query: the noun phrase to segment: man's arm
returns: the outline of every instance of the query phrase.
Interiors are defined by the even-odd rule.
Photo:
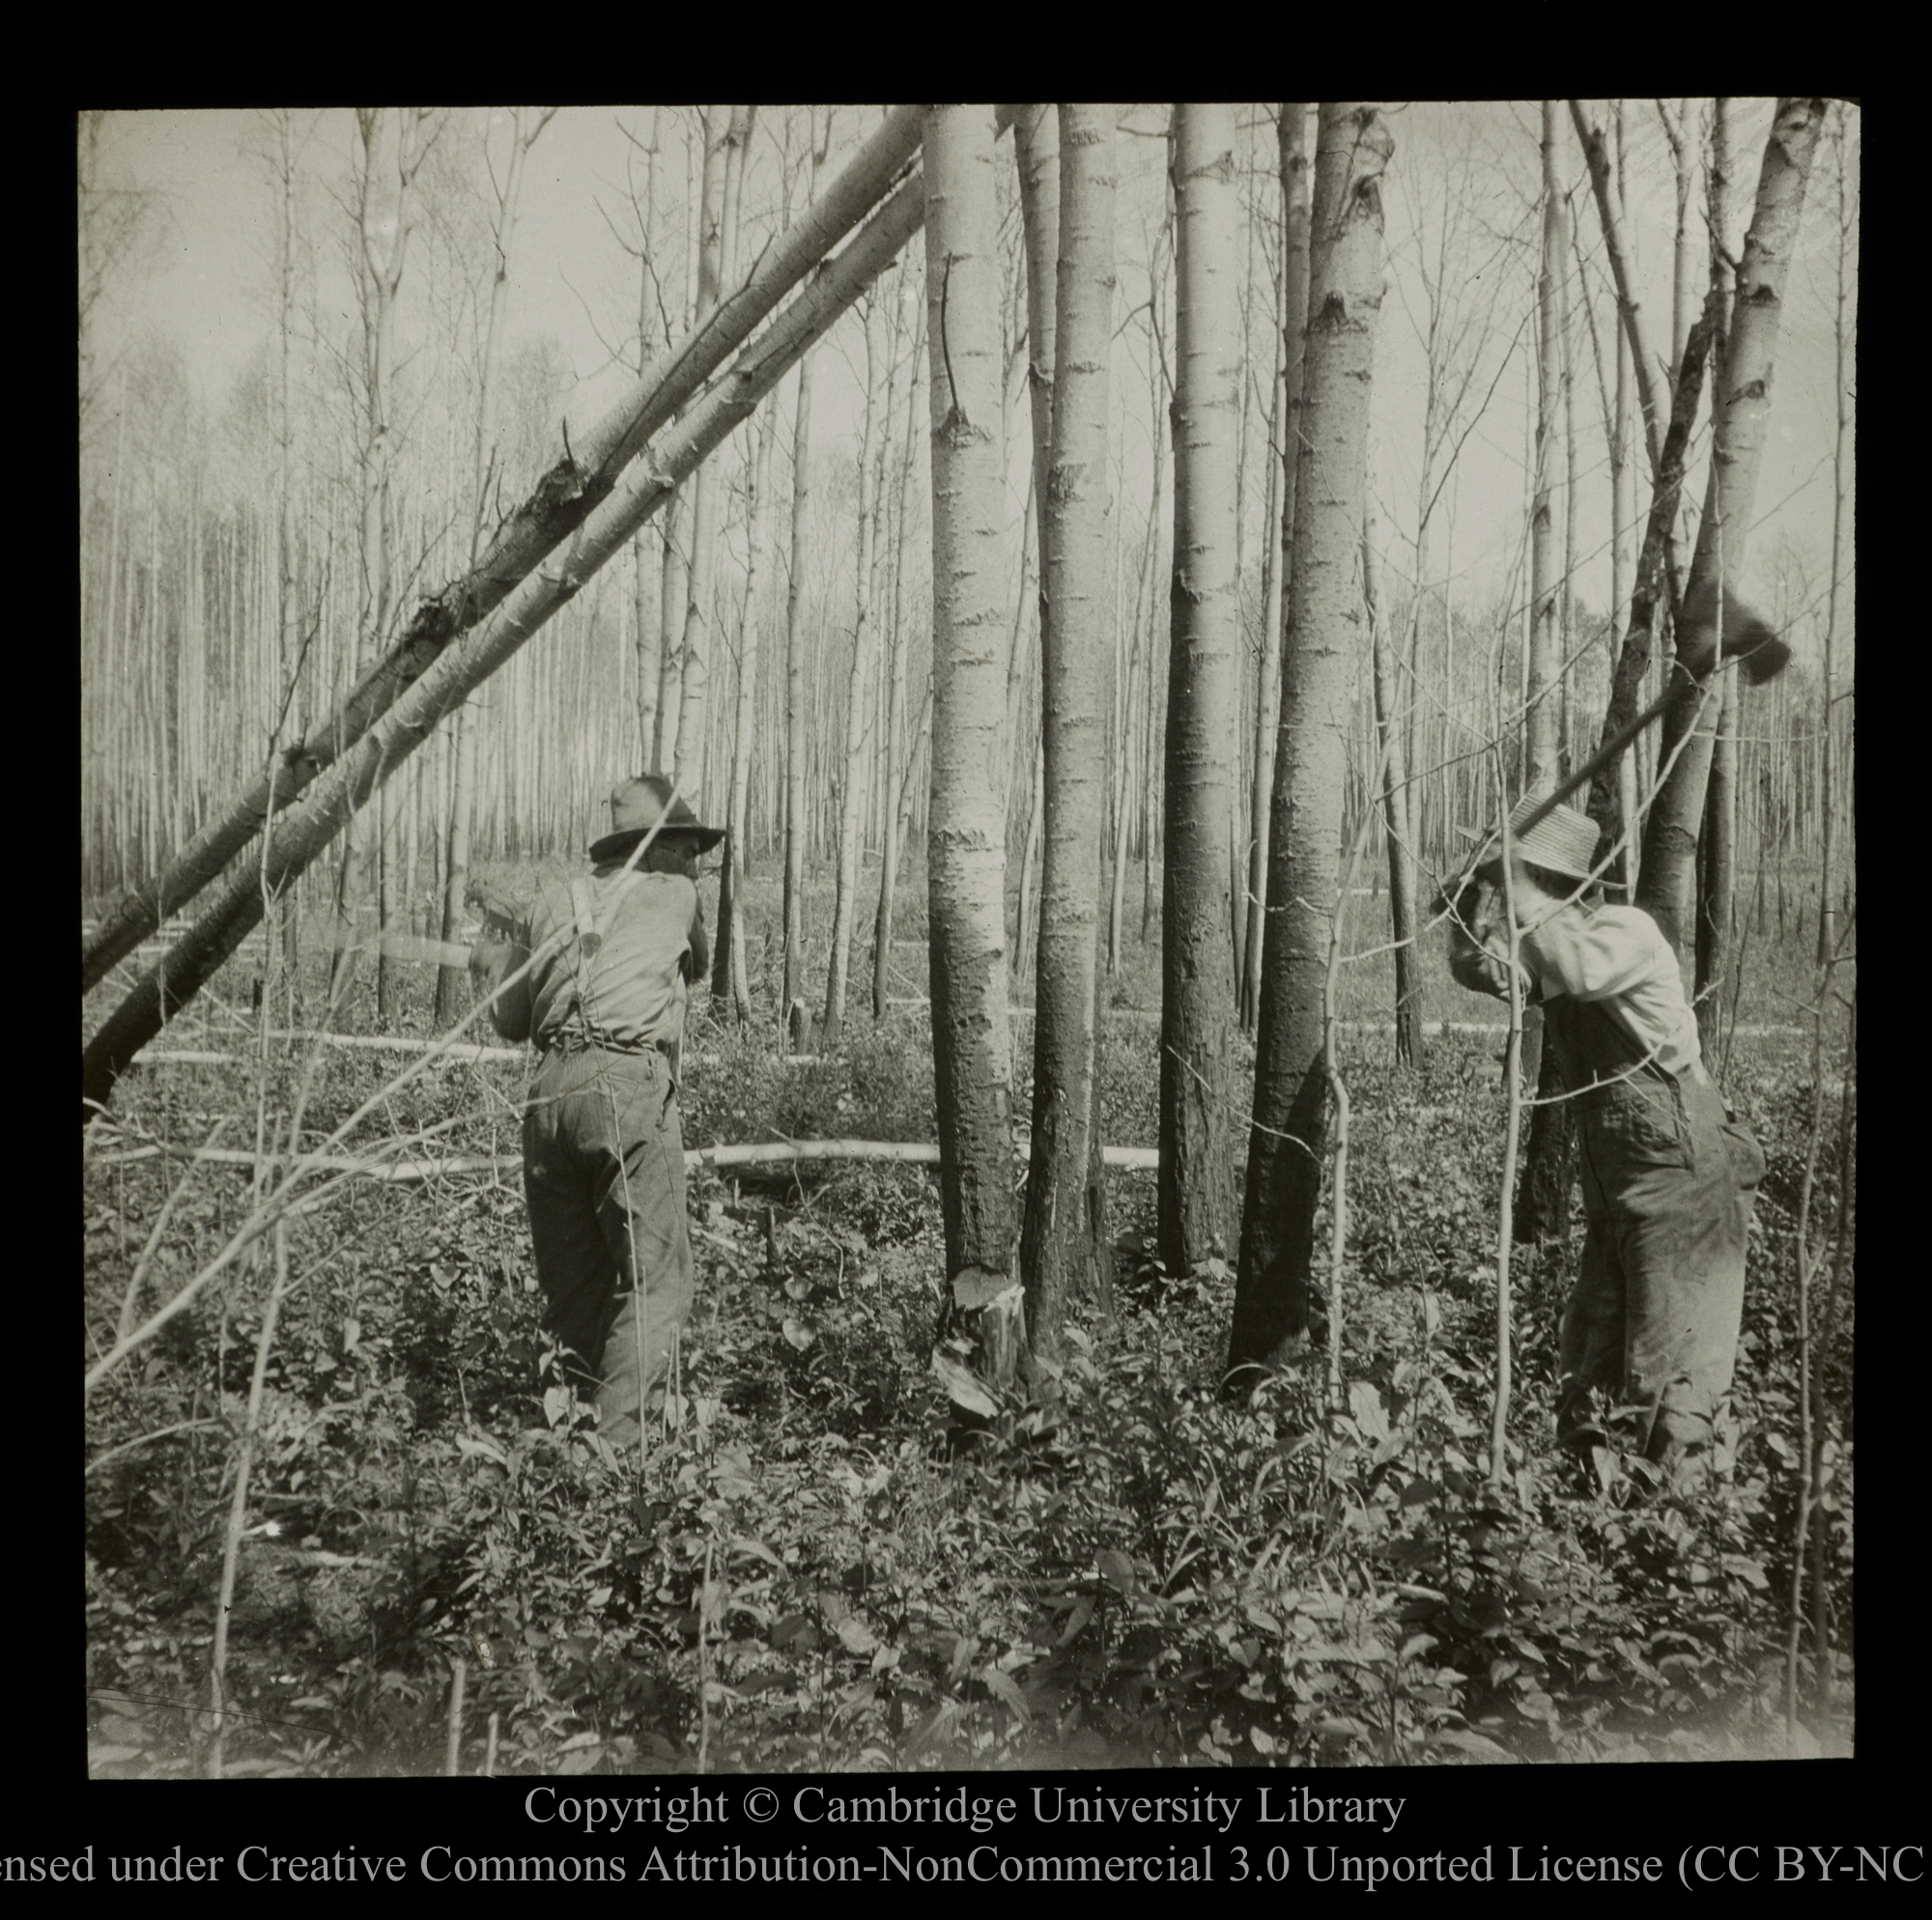
[[[531,952],[526,941],[507,940],[487,934],[471,947],[469,966],[473,990],[478,997],[488,998],[491,1021],[502,1038],[520,1042],[529,1038],[534,1010],[527,964]]]
[[[473,993],[489,1000],[492,1024],[502,1037],[519,1042],[529,1038],[533,1016],[533,1000],[527,965],[534,946],[526,915],[476,882],[466,889],[466,902],[479,910],[485,931],[470,950],[469,969]],[[503,983],[519,974],[523,976],[506,987]]]
[[[1489,882],[1472,882],[1464,890],[1451,916],[1449,959],[1452,975],[1464,989],[1507,1001],[1508,997],[1507,923],[1500,890]],[[1524,992],[1527,999],[1534,983],[1525,976]]]
[[[1565,908],[1523,936],[1524,960],[1551,994],[1564,994],[1583,1002],[1617,999],[1643,985],[1662,967],[1675,968],[1649,917],[1630,909],[1603,909],[1588,917]]]

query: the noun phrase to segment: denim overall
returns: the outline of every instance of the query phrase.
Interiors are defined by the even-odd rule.
[[[588,882],[571,886],[574,936],[558,958],[554,1006],[541,1041],[545,1052],[530,1084],[523,1126],[525,1188],[547,1327],[567,1351],[567,1371],[582,1389],[594,1392],[601,1434],[621,1453],[639,1445],[645,1412],[665,1388],[694,1299],[695,1266],[686,1219],[686,1180],[676,1079],[668,1053],[677,1025],[666,1023],[664,1037],[632,1036],[636,1008],[601,1006],[591,987],[606,936],[597,933]],[[668,981],[683,933],[675,927],[657,934],[659,967]],[[632,924],[627,937],[634,962],[643,929]],[[618,918],[612,935],[625,941],[627,925]],[[609,1010],[615,1032],[599,1017]]]
[[[1558,1439],[1579,1451],[1617,1442],[1670,1470],[1710,1447],[1718,1409],[1730,1389],[1741,1324],[1748,1221],[1765,1160],[1751,1133],[1732,1120],[1705,1069],[1695,1061],[1675,1076],[1660,1068],[1617,1023],[1607,1002],[1583,1002],[1562,995],[1546,1003],[1546,1036],[1576,1097],[1587,1231],[1578,1274],[1559,1334]]]

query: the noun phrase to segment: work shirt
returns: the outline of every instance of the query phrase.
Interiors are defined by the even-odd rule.
[[[1630,1045],[1632,1058],[1672,1077],[1700,1068],[1700,1050],[1696,1023],[1687,1003],[1675,955],[1653,918],[1641,909],[1574,903],[1548,907],[1540,920],[1531,910],[1520,934],[1519,951],[1532,1001],[1540,1002],[1566,997],[1580,1003],[1597,1003]],[[1464,986],[1506,998],[1507,939],[1500,896],[1486,886],[1466,935],[1459,925],[1452,940],[1452,970]]]
[[[1581,1002],[1607,1002],[1605,1009],[1645,1059],[1674,1077],[1699,1065],[1699,1031],[1685,999],[1677,959],[1654,919],[1639,908],[1570,905],[1559,907],[1520,937],[1522,961],[1546,1002],[1563,995]]]
[[[636,1052],[674,1042],[682,1031],[688,981],[701,969],[707,945],[695,884],[680,875],[639,871],[612,862],[585,879],[541,886],[514,941],[486,971],[500,985],[532,952],[537,957],[526,975],[497,998],[491,1014],[499,1032],[512,1039],[531,1038],[543,1050],[568,1032],[617,1051]]]

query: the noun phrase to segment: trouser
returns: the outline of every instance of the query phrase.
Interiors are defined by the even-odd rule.
[[[639,1444],[644,1407],[665,1383],[677,1332],[689,1316],[694,1295],[694,1263],[687,1227],[685,1172],[675,1083],[662,1053],[621,1054],[587,1048],[547,1053],[534,1075],[524,1119],[525,1182],[538,1279],[546,1300],[545,1324],[568,1353],[567,1366],[580,1389],[594,1393],[601,1433],[621,1451]]]
[[[1604,1445],[1611,1432],[1649,1459],[1672,1467],[1708,1447],[1717,1412],[1731,1385],[1742,1314],[1748,1221],[1765,1160],[1749,1131],[1728,1119],[1717,1090],[1700,1071],[1675,1080],[1642,1075],[1595,1088],[1582,1095],[1580,1169],[1588,1226],[1577,1280],[1564,1315],[1559,1345],[1558,1438],[1577,1447]]]

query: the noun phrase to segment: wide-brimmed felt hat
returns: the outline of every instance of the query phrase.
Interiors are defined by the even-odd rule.
[[[1583,812],[1564,805],[1557,805],[1547,816],[1519,837],[1516,833],[1517,823],[1527,818],[1539,804],[1539,796],[1531,795],[1520,802],[1510,815],[1513,851],[1521,861],[1540,869],[1577,880],[1590,880],[1600,835],[1600,827]]]
[[[683,798],[673,796],[672,782],[663,774],[640,775],[620,784],[611,797],[611,831],[592,842],[587,850],[593,862],[621,859],[655,829],[659,839],[668,839],[702,854],[716,847],[724,837],[725,829],[702,825]]]

